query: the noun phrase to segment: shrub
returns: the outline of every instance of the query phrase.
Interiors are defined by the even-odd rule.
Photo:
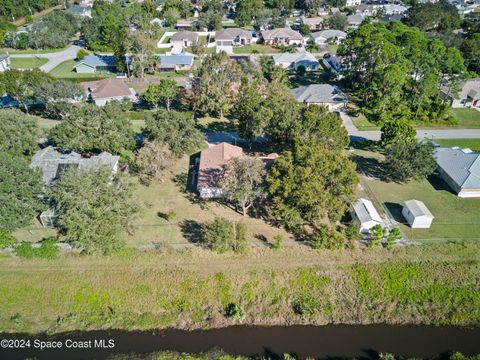
[[[225,316],[233,320],[241,320],[245,317],[245,313],[243,308],[240,304],[230,303],[226,306],[225,311]]]
[[[315,249],[324,249],[335,250],[344,249],[346,246],[346,240],[343,234],[335,230],[335,229],[324,224],[322,224],[316,232],[311,238],[311,246]]]
[[[278,234],[273,237],[273,248],[276,249],[280,249],[282,247],[283,239],[282,235],[280,234]]]
[[[59,251],[56,240],[53,238],[49,238],[42,241],[40,248],[34,249],[34,256],[41,258],[48,259],[54,259],[58,257]]]
[[[307,315],[305,316],[311,315],[317,311],[317,305],[315,301],[311,295],[309,294],[302,294],[293,302],[292,306],[295,313],[299,315]]]
[[[203,225],[203,240],[206,246],[212,250],[219,252],[224,252],[230,250],[237,252],[241,252],[245,250],[247,245],[246,234],[246,226],[242,223],[236,223],[219,217]]]
[[[177,215],[175,211],[171,210],[167,213],[167,220],[170,222],[172,222],[176,220],[177,219]]]
[[[25,259],[30,259],[34,257],[35,255],[34,248],[33,248],[31,243],[23,243],[21,244],[15,248],[15,252],[18,257]]]
[[[4,249],[10,247],[14,244],[15,244],[16,240],[10,233],[3,230],[0,230],[0,249]]]
[[[359,231],[360,224],[357,221],[350,224],[345,228],[344,233],[345,237],[349,240],[355,241],[361,239],[361,235]]]
[[[77,56],[77,60],[82,60],[91,53],[89,53],[89,52],[84,49],[80,49],[77,53],[76,58]]]

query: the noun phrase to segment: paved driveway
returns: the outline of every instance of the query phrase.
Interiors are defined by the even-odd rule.
[[[54,68],[64,61],[71,60],[75,59],[77,54],[81,47],[75,45],[71,45],[71,46],[64,50],[58,52],[42,54],[12,54],[10,58],[33,58],[35,57],[48,59],[49,61],[39,68],[41,70],[45,72],[50,72]]]

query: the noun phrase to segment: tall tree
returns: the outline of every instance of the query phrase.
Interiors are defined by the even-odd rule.
[[[85,152],[96,152],[107,151],[113,153],[118,154],[126,150],[130,150],[134,147],[133,134],[130,121],[122,115],[121,110],[117,102],[112,102],[102,107],[98,107],[94,105],[86,104],[74,107],[69,115],[58,125],[50,130],[49,137],[55,145],[63,148]]]
[[[43,192],[43,184],[40,172],[36,170],[30,169],[28,160],[20,156],[0,151],[0,230],[13,231],[17,229],[31,224],[34,218],[39,212],[45,208],[41,201],[41,196]]]
[[[195,76],[192,86],[194,97],[194,110],[204,114],[208,113],[212,115],[223,116],[228,114],[233,103],[233,99],[236,92],[234,87],[240,82],[240,70],[239,66],[234,60],[230,59],[226,53],[223,52],[207,56],[197,70]]]
[[[28,157],[34,154],[38,149],[38,143],[40,136],[40,131],[37,120],[35,118],[28,116],[17,110],[6,110],[0,110],[0,152],[9,154],[12,156],[24,156]]]
[[[53,81],[46,81],[35,84],[34,91],[38,100],[42,101],[44,105],[44,115],[50,118],[57,119],[62,119],[68,115],[72,109],[72,102],[83,97],[85,92],[77,83],[66,80],[57,80]]]
[[[434,156],[434,148],[431,142],[422,142],[414,141],[412,142],[398,141],[387,148],[384,163],[384,168],[389,178],[398,182],[406,182],[412,179],[420,180],[431,174],[437,166]]]
[[[416,132],[412,125],[408,121],[399,119],[395,120],[386,121],[383,125],[381,129],[381,136],[380,143],[385,147],[391,145],[397,141],[401,141],[409,143],[415,140]]]
[[[175,156],[180,156],[186,154],[190,154],[199,149],[204,143],[204,136],[195,126],[194,120],[187,114],[175,111],[167,111],[160,108],[155,115],[147,117],[144,130],[146,137],[150,140],[169,147],[169,148]]]
[[[131,33],[128,37],[128,51],[131,57],[133,66],[133,72],[135,76],[143,78],[146,71],[150,72],[152,65],[154,61],[154,52],[155,46],[153,37],[151,36],[149,32],[142,29],[139,29]]]
[[[262,84],[260,80],[251,80],[247,77],[243,77],[239,91],[233,110],[233,116],[237,118],[239,122],[239,128],[241,136],[247,139],[252,139],[261,135],[266,124],[262,121],[262,117],[258,115],[262,110],[263,95],[261,89]]]
[[[228,161],[224,169],[225,175],[221,181],[222,191],[226,198],[236,204],[241,208],[243,216],[247,216],[248,209],[252,207],[255,201],[262,196],[264,192],[263,188],[263,184],[265,172],[265,165],[261,159],[250,157],[245,157],[243,158],[234,158]]]
[[[87,171],[71,167],[63,173],[57,185],[52,190],[51,197],[55,204],[58,215],[57,220],[62,240],[72,244],[86,253],[109,253],[122,246],[120,231],[128,227],[136,209],[131,197],[131,185],[125,178],[116,175],[112,177],[111,171],[107,169],[102,169],[98,171]]]
[[[308,142],[310,143],[297,143],[292,151],[287,151],[274,161],[272,168],[267,178],[268,191],[272,198],[276,214],[285,220],[288,227],[296,229],[305,224],[316,227],[328,220],[335,222],[339,220],[349,206],[349,202],[353,200],[358,179],[355,170],[355,164],[340,153],[326,150],[323,143]]]

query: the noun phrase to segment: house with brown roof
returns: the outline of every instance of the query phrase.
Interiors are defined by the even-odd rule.
[[[121,101],[126,98],[132,101],[136,101],[136,95],[135,90],[127,86],[123,79],[109,78],[97,81],[85,82],[80,84],[86,92],[89,98],[95,105],[99,106],[103,106],[110,101],[115,100]]]
[[[278,28],[270,30],[265,30],[261,32],[261,35],[265,44],[268,45],[294,45],[298,46],[305,45],[305,40],[303,36],[297,31],[292,30],[291,28],[286,27],[284,28]]]
[[[224,176],[224,168],[230,159],[244,157],[243,148],[223,142],[217,145],[212,146],[202,151],[198,154],[192,155],[195,159],[195,170],[192,178],[195,183],[196,180],[196,188],[201,199],[217,199],[222,197],[222,191],[220,183]],[[278,156],[278,154],[273,153],[259,158],[264,162],[267,169],[271,164]]]

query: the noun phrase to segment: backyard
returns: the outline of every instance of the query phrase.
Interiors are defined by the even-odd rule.
[[[11,63],[11,68],[14,69],[29,69],[38,68],[47,63],[49,59],[43,58],[32,57],[30,58],[13,58],[13,57],[10,59]]]
[[[427,179],[419,181],[411,181],[405,184],[383,181],[378,179],[376,172],[380,168],[379,163],[380,157],[373,153],[359,150],[355,150],[352,157],[368,177],[361,177],[362,190],[359,195],[369,197],[374,203],[379,211],[385,213],[390,213],[394,220],[400,224],[401,231],[411,240],[450,240],[471,239],[480,240],[480,224],[479,220],[480,208],[480,199],[470,198],[471,199],[460,198],[450,191],[444,182],[433,174]],[[401,213],[404,202],[413,199],[423,201],[433,214],[434,220],[431,229],[411,229],[405,221]]]

